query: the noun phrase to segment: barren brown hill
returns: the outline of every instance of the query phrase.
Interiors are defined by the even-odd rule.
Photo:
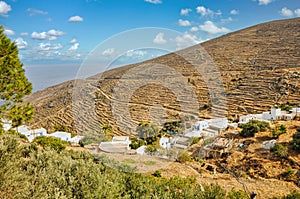
[[[32,94],[25,100],[31,102],[35,109],[35,115],[32,125],[46,127],[49,131],[53,131],[55,125],[65,125],[71,130],[78,133],[100,131],[100,126],[107,124],[112,126],[115,134],[127,134],[133,131],[132,125],[150,119],[149,112],[155,116],[163,108],[165,112],[165,119],[194,119],[198,116],[202,118],[217,115],[224,115],[234,117],[241,114],[260,112],[268,110],[272,104],[299,104],[300,94],[300,18],[285,20],[275,21],[258,25],[225,35],[175,53],[168,54],[155,59],[111,70],[82,81],[85,84],[79,84],[81,81],[69,81]],[[178,76],[166,72],[165,77],[173,89],[161,84],[150,83],[139,87],[132,93],[128,104],[122,99],[115,96],[119,89],[123,89],[127,92],[125,85],[135,85],[141,82],[139,76],[132,78],[123,78],[128,72],[145,65],[151,68],[151,78],[161,77],[161,70],[154,71],[155,66],[163,65],[173,69],[183,77],[184,84],[178,83]],[[185,99],[185,94],[190,95],[189,90],[184,89],[184,85],[188,85],[193,91],[196,97],[199,108]],[[217,67],[211,67],[211,62],[206,62],[209,54]],[[124,105],[128,107],[129,115],[122,116]],[[202,47],[209,53],[203,54]],[[122,86],[116,89],[120,83],[122,77]],[[180,93],[173,93],[178,90],[184,90]],[[159,121],[163,118],[153,118]]]

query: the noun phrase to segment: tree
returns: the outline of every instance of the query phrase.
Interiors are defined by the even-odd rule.
[[[102,130],[107,140],[112,140],[113,135],[113,131],[111,126],[106,124],[101,126],[101,130]]]
[[[60,152],[66,148],[68,142],[60,140],[59,138],[43,136],[39,136],[34,139],[33,142],[38,144],[44,147],[49,147],[54,150],[58,152]]]
[[[293,135],[293,139],[290,143],[290,144],[294,150],[298,151],[299,153],[300,151],[300,129],[298,126],[296,134]]]
[[[18,49],[15,43],[10,40],[4,33],[4,27],[0,26],[0,87],[0,119],[6,117],[11,120],[14,128],[20,125],[25,121],[27,121],[31,119],[33,115],[33,111],[32,107],[28,104],[23,105],[23,97],[30,94],[32,90],[32,86],[26,77],[23,65],[20,61],[18,57]]]
[[[242,130],[240,134],[243,137],[253,137],[256,133],[266,131],[268,127],[269,129],[269,124],[266,122],[254,120],[251,120],[251,121],[245,124],[239,124],[239,127],[243,129]]]
[[[159,129],[155,124],[142,122],[142,123],[139,124],[136,130],[138,134],[139,138],[144,139],[142,140],[147,140],[147,145],[148,144],[150,144],[153,142],[157,139],[151,139],[153,138],[158,134],[159,130]],[[151,143],[149,143],[148,142],[150,141]]]
[[[275,129],[272,130],[272,137],[276,139],[277,138],[282,134],[286,133],[287,131],[285,126],[283,125],[279,125],[281,126],[276,126]]]
[[[276,145],[272,147],[271,146],[270,151],[275,153],[276,154],[280,157],[283,158],[287,157],[288,153],[288,148],[280,144],[274,144]]]

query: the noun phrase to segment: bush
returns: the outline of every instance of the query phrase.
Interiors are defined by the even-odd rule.
[[[288,170],[282,173],[282,176],[287,179],[288,179],[292,178],[295,174],[296,173],[295,170],[294,170],[291,168],[288,169]]]
[[[276,139],[277,138],[282,134],[286,133],[287,131],[285,126],[283,125],[279,125],[281,126],[276,126],[275,129],[272,130],[272,137]]]
[[[179,155],[177,159],[178,162],[183,163],[192,161],[192,159],[190,155],[185,151],[180,154]]]
[[[159,148],[160,148],[159,144],[155,143],[148,145],[147,146],[145,150],[146,153],[152,155],[156,154],[157,153]]]
[[[162,177],[161,172],[158,170],[156,170],[152,175],[152,176],[157,177]]]
[[[60,140],[59,138],[43,136],[39,136],[34,139],[33,142],[38,144],[44,147],[49,147],[57,152],[60,152],[66,148],[68,142]]]
[[[288,148],[280,144],[274,144],[276,145],[272,147],[271,146],[270,151],[276,154],[280,157],[283,158],[287,157],[287,154]]]
[[[293,139],[290,143],[290,144],[292,148],[293,149],[300,153],[300,130],[298,126],[296,134],[293,136]]]
[[[138,139],[134,138],[132,139],[131,140],[130,148],[132,149],[136,149],[140,147],[141,146],[146,145],[145,141],[143,140]]]
[[[259,132],[263,132],[267,130],[270,126],[269,127],[269,123],[262,121],[252,120],[245,124],[239,124],[239,127],[243,129],[242,130],[240,133],[241,136],[244,137],[254,137],[255,134]]]
[[[192,145],[197,143],[201,140],[200,139],[199,137],[192,137],[192,144],[191,142]]]
[[[248,196],[246,192],[242,190],[237,191],[233,189],[230,193],[229,191],[228,198],[231,199],[248,199]]]

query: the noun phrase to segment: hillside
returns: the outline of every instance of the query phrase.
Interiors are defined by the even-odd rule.
[[[174,69],[179,73],[183,75],[186,82],[194,91],[199,105],[199,110],[184,100],[184,92],[179,97],[163,85],[153,84],[144,85],[134,91],[128,104],[130,116],[135,124],[149,120],[149,111],[158,112],[160,108],[152,108],[156,104],[161,105],[166,111],[166,120],[189,120],[195,118],[195,114],[199,114],[199,118],[211,117],[215,115],[224,115],[234,117],[241,114],[260,112],[268,110],[270,106],[276,103],[281,104],[299,104],[300,90],[300,18],[295,18],[261,24],[235,32],[220,37],[175,53],[168,54],[145,62],[114,69],[87,79],[84,83],[88,82],[82,92],[76,94],[79,100],[72,100],[74,88],[78,89],[80,85],[71,81],[60,84],[35,93],[25,99],[35,107],[35,115],[32,125],[46,127],[50,132],[54,131],[54,127],[63,125],[74,132],[81,133],[100,132],[100,125],[112,125],[114,134],[118,135],[132,133],[132,126],[128,126],[131,118],[120,115],[114,115],[122,112],[122,100],[115,98],[115,87],[123,75],[130,70],[145,65],[155,66],[162,64]],[[208,52],[216,66],[215,70],[206,70],[205,61],[201,53],[201,46]],[[171,85],[175,85],[175,89],[182,89],[176,81],[176,77],[169,75],[168,79]],[[215,84],[214,78],[219,77],[216,71],[220,71],[222,86]],[[129,84],[134,85],[138,79],[122,80],[123,85]],[[187,60],[192,60],[192,63],[202,67],[201,75]],[[111,109],[112,103],[120,101],[114,108],[114,113]],[[179,108],[182,103],[185,107],[184,112]],[[217,96],[209,97],[216,91]],[[209,86],[204,82],[213,82]],[[154,76],[160,74],[150,74]],[[117,124],[115,118],[118,118]]]

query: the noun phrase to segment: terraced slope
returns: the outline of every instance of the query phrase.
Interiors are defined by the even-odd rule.
[[[180,119],[184,121],[190,121],[198,117],[203,118],[224,115],[234,117],[241,114],[260,112],[268,110],[271,105],[285,103],[300,104],[300,18],[286,20],[275,21],[258,25],[225,35],[198,45],[148,61],[111,70],[83,81],[84,88],[78,94],[73,92],[74,86],[77,90],[82,85],[71,81],[63,83],[32,94],[25,100],[31,102],[35,109],[35,117],[31,124],[38,126],[43,126],[53,131],[55,125],[64,125],[74,132],[98,132],[101,125],[107,124],[113,127],[114,134],[118,135],[132,133],[134,125],[142,121],[152,120],[160,122],[167,120]],[[157,67],[161,65],[166,66],[184,76],[177,76],[168,71],[162,77],[160,71],[150,71],[149,76],[143,76],[144,79],[159,78],[165,77],[170,85],[175,86],[171,89],[161,84],[150,83],[141,86],[132,93],[128,105],[126,101],[126,97],[117,95],[120,89],[127,92],[125,85],[138,85],[141,81],[141,77],[124,78],[130,71],[146,65]],[[198,104],[196,108],[185,96],[191,96],[190,90],[186,89],[186,85],[193,90]],[[210,67],[212,63],[207,61],[207,55],[201,51],[202,46],[208,53],[217,67]],[[151,118],[159,114],[164,109],[166,114],[160,118]],[[128,108],[129,116],[123,115],[125,103]],[[72,95],[76,95],[78,100],[72,100]],[[184,122],[185,127],[189,127],[190,122]],[[178,89],[182,93],[175,93]],[[121,87],[117,86],[122,82]]]

